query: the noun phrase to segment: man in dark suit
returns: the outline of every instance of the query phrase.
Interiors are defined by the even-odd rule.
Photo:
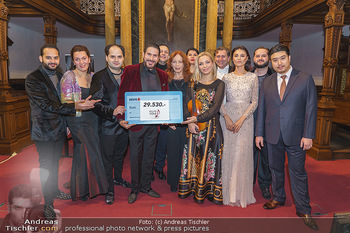
[[[311,217],[311,212],[307,175],[305,169],[305,161],[306,151],[312,147],[312,139],[315,138],[317,110],[317,98],[316,87],[312,76],[303,72],[293,69],[290,63],[290,53],[288,47],[280,44],[273,47],[270,51],[270,58],[273,68],[276,72],[263,81],[260,92],[257,124],[256,131],[256,146],[260,149],[264,145],[263,140],[265,137],[267,144],[269,161],[272,177],[272,186],[273,198],[262,206],[266,209],[274,209],[278,206],[284,205],[286,197],[284,186],[285,176],[284,172],[285,156],[285,152],[287,152],[288,164],[291,182],[291,188],[298,216],[303,218],[305,224],[315,230],[319,229],[316,223]]]
[[[108,66],[102,70],[93,75],[90,91],[90,94],[93,96],[92,99],[101,99],[101,102],[97,103],[96,104],[93,110],[99,117],[99,134],[102,158],[109,185],[107,194],[104,201],[108,204],[114,204],[114,184],[129,188],[131,187],[131,184],[123,179],[122,175],[124,156],[128,143],[128,135],[127,130],[120,126],[116,118],[116,114],[124,114],[124,106],[117,107],[117,98],[121,80],[121,76],[123,71],[122,67],[124,63],[125,51],[123,46],[114,44],[105,46],[106,61]],[[113,169],[114,171],[114,180],[113,177]]]
[[[39,155],[41,185],[45,203],[44,210],[44,214],[47,219],[54,219],[56,216],[53,206],[54,198],[67,200],[71,198],[69,194],[64,193],[58,189],[58,172],[59,160],[61,156],[66,135],[66,123],[63,115],[74,115],[77,110],[85,110],[93,108],[96,101],[90,101],[91,96],[85,100],[81,100],[74,103],[70,103],[62,104],[60,100],[60,81],[62,74],[56,71],[60,62],[59,55],[59,51],[56,45],[46,44],[41,49],[39,59],[42,64],[39,68],[26,77],[25,86],[29,99],[31,110],[31,137],[34,141]]]
[[[221,46],[223,47],[218,47],[214,52],[215,64],[216,62],[217,68],[217,78],[221,80],[225,74],[227,74],[233,71],[231,66],[229,65],[230,61],[230,51],[228,48]]]
[[[128,198],[128,203],[130,204],[136,201],[139,192],[147,193],[149,196],[159,198],[160,196],[158,193],[151,189],[151,181],[154,157],[158,134],[158,126],[154,125],[134,125],[124,120],[124,115],[117,115],[120,125],[129,130],[130,152],[132,186],[132,190]],[[166,73],[155,67],[159,59],[160,50],[158,45],[152,43],[145,47],[143,54],[143,63],[135,65],[126,66],[122,75],[122,79],[118,95],[118,106],[120,105],[125,106],[125,92],[150,91],[168,91],[168,77]]]

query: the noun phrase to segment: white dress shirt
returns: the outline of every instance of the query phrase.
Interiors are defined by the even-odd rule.
[[[280,90],[281,84],[283,80],[281,77],[281,76],[284,76],[278,73],[277,74],[277,82],[278,92],[280,95]],[[285,80],[286,84],[286,88],[287,87],[289,79],[290,79],[290,76],[293,68],[292,67],[291,65],[290,68],[286,74],[285,73],[286,77]]]

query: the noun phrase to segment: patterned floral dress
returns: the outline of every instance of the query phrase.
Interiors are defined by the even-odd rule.
[[[197,118],[199,123],[205,122],[207,127],[198,134],[191,134],[187,128],[186,134],[187,142],[184,148],[178,194],[180,198],[185,198],[193,194],[195,203],[203,203],[205,198],[217,204],[222,204],[223,200],[222,191],[221,166],[221,162],[223,150],[223,136],[219,118],[219,112],[224,96],[225,85],[221,80],[217,79],[213,83],[206,85],[199,83],[194,86],[194,93],[195,98],[201,101],[203,106],[201,113]],[[192,99],[192,92],[189,86],[186,95],[186,104]],[[187,117],[191,115],[186,107],[184,114]]]

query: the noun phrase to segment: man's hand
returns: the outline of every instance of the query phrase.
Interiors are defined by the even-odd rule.
[[[199,134],[199,129],[197,125],[198,124],[193,123],[189,123],[188,126],[189,131],[194,134]]]
[[[88,110],[94,108],[94,104],[101,101],[102,100],[90,100],[92,96],[90,95],[89,97],[84,100],[79,100],[75,102],[75,109],[78,110]]]
[[[128,129],[136,125],[137,124],[127,124],[130,122],[123,120],[118,123],[123,127],[123,128]]]
[[[121,105],[119,106],[118,107],[114,109],[113,114],[115,116],[119,115],[117,114],[123,115],[126,110],[124,106]]]
[[[308,150],[312,147],[312,143],[313,143],[312,139],[308,138],[302,138],[301,140],[300,147],[304,148],[302,149],[304,150]]]
[[[257,148],[260,150],[261,150],[261,149],[264,145],[263,141],[263,137],[259,136],[258,135],[255,139],[255,143]]]

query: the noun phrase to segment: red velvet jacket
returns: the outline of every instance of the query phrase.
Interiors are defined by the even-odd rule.
[[[121,83],[119,88],[118,97],[118,106],[123,105],[121,106],[125,106],[125,92],[137,92],[142,91],[142,86],[140,76],[140,67],[141,63],[134,65],[126,66],[121,77]],[[157,72],[160,79],[161,89],[161,91],[168,91],[168,75],[163,71],[157,68],[155,68]],[[140,131],[143,127],[143,125],[138,125],[131,127],[130,130],[136,132],[136,131]],[[125,115],[118,115],[117,118],[119,120],[123,120],[125,119]]]

